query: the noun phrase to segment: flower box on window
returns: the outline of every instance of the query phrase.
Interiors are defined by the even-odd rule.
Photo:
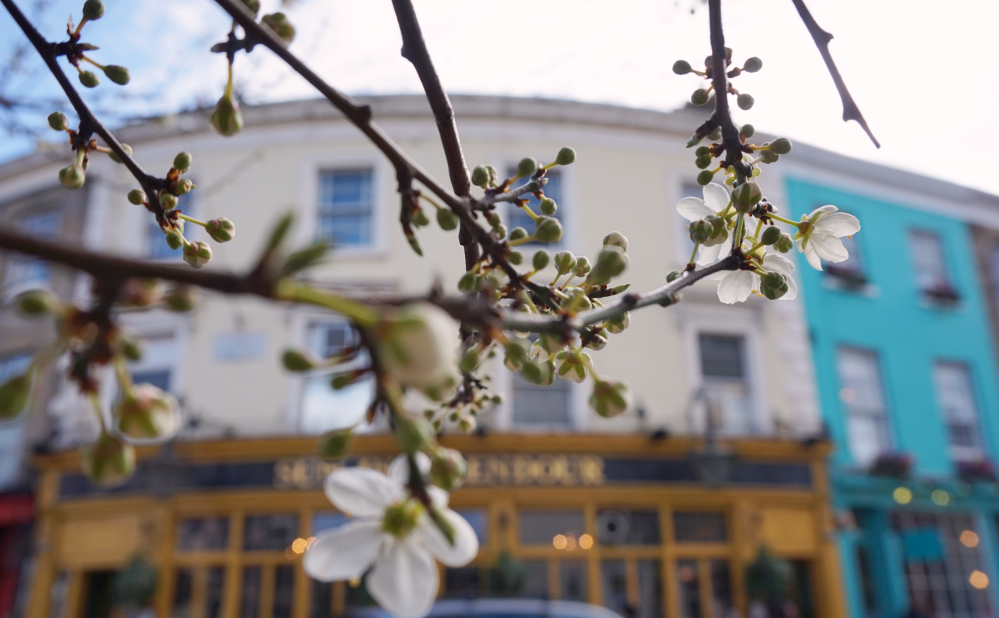
[[[849,289],[859,289],[867,285],[868,280],[862,272],[853,268],[844,267],[833,263],[825,266],[826,272],[829,276],[833,277],[845,287]]]
[[[957,290],[947,283],[942,283],[923,290],[923,295],[932,301],[942,304],[954,304],[960,300],[960,296]]]
[[[967,461],[961,461],[957,463],[957,472],[959,477],[963,480],[970,483],[977,482],[994,482],[998,480],[995,465],[991,460],[982,457],[982,459]]]
[[[900,479],[905,479],[909,477],[913,463],[913,459],[909,454],[896,452],[888,452],[878,456],[871,465],[869,469],[869,473],[874,476],[879,476]]]

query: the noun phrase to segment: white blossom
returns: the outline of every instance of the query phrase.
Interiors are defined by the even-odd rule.
[[[457,385],[460,379],[458,372],[458,324],[443,310],[429,303],[420,302],[408,305],[386,317],[377,327],[379,359],[386,372],[395,377],[402,385],[415,388],[434,400],[439,401],[445,398]]]
[[[759,290],[761,282],[760,275],[753,271],[747,270],[737,270],[725,274],[721,279],[718,286],[718,295],[721,302],[727,304],[733,304],[744,301],[753,293]],[[797,285],[793,278],[794,265],[790,260],[778,254],[772,253],[767,253],[761,263],[763,270],[778,272],[785,275],[788,287],[788,291],[779,300],[793,300],[797,294]]]
[[[731,197],[728,190],[723,186],[717,183],[710,183],[703,187],[704,200],[694,197],[685,197],[680,200],[676,207],[679,214],[691,222],[700,220],[713,215],[717,215],[728,207],[731,201]]]
[[[805,230],[795,235],[798,251],[803,253],[810,265],[817,270],[822,270],[821,259],[835,263],[845,261],[850,256],[839,238],[857,233],[860,229],[859,219],[847,213],[838,212],[838,207],[831,205],[825,205],[814,210],[806,218]]]

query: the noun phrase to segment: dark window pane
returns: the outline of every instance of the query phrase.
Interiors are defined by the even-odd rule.
[[[204,618],[220,618],[224,589],[225,571],[225,567],[213,567],[208,570],[207,577]]]
[[[559,563],[560,589],[560,600],[571,601],[585,602],[588,600],[587,583],[587,564],[582,561],[567,561]]]
[[[333,597],[332,591],[333,587],[331,583],[312,580],[312,595],[310,607],[310,618],[332,618],[333,614],[333,609],[332,605]]]
[[[563,379],[556,379],[554,383],[548,386],[536,385],[529,382],[518,373],[512,376],[513,386],[513,422],[518,425],[537,426],[555,426],[566,427],[571,424],[570,404],[571,400],[571,381]]]
[[[449,598],[470,599],[480,597],[481,585],[481,577],[480,570],[476,567],[465,567],[461,568],[448,568],[445,572],[445,584],[444,597]]]
[[[295,567],[291,565],[280,565],[275,568],[275,582],[273,612],[273,618],[291,618],[292,611],[294,584],[294,571]]]
[[[638,618],[661,618],[663,614],[662,599],[663,595],[660,562],[656,560],[639,560],[638,565],[639,589],[640,600],[638,610]]]
[[[712,585],[712,596],[716,613],[723,616],[729,615],[733,608],[733,602],[730,571],[728,562],[723,560],[712,560],[710,565]]]
[[[702,375],[706,377],[715,377],[741,379],[745,376],[743,354],[743,341],[742,337],[706,334],[699,334],[699,345],[702,369]]]
[[[192,595],[193,575],[191,569],[178,569],[175,574],[175,580],[172,617],[177,618],[182,618],[190,615],[191,608],[190,607]]]
[[[659,545],[661,540],[658,511],[604,510],[599,512],[597,519],[597,533],[600,543],[604,545]]]
[[[170,392],[171,388],[171,371],[168,369],[160,369],[162,370],[136,371],[131,372],[133,382],[137,384],[148,383],[153,385],[165,391]]]
[[[523,591],[517,596],[521,598],[549,599],[548,582],[548,574],[547,563],[543,561],[521,561],[525,575]]]
[[[527,545],[551,545],[558,535],[578,537],[585,532],[585,522],[583,513],[579,511],[520,511],[519,518],[521,543]]]
[[[553,217],[564,222],[565,205],[563,201],[562,179],[561,172],[553,169],[546,173],[548,181],[543,190],[544,194],[554,200],[558,207]],[[511,204],[508,208],[508,227],[511,231],[516,227],[524,227],[529,233],[533,233],[535,226],[530,216],[522,209]],[[523,197],[529,197],[528,206],[536,215],[540,215],[540,200],[529,194]],[[510,178],[516,175],[516,167],[507,170]],[[528,179],[521,179],[513,184],[519,186],[525,183]]]
[[[683,560],[678,562],[676,571],[680,596],[681,617],[686,618],[701,618],[702,612],[699,589],[700,581],[697,563],[692,560]]]
[[[82,615],[83,618],[110,618],[112,607],[112,582],[115,571],[94,571],[84,575],[85,597]]]
[[[373,204],[373,195],[372,191],[373,175],[370,169],[324,171],[320,176],[320,196],[318,230],[319,239],[332,241],[335,246],[352,246],[368,244],[371,240],[371,224]]]
[[[789,596],[792,602],[797,606],[799,614],[802,618],[814,618],[815,612],[811,588],[810,566],[807,560],[796,560],[792,562],[792,572],[791,583],[789,591]]]
[[[298,516],[293,514],[278,514],[276,515],[259,515],[246,517],[244,525],[244,550],[248,551],[263,550],[285,550],[298,535]]]
[[[623,560],[606,560],[601,562],[601,579],[603,599],[603,605],[623,615],[627,615],[626,608],[628,608],[626,567]]]
[[[727,542],[727,528],[725,515],[721,513],[674,512],[674,534],[676,542]]]
[[[357,586],[352,585],[348,581],[345,592],[345,606],[349,608],[369,607],[375,605],[375,601],[371,596],[367,589],[365,575]]]
[[[228,545],[229,525],[229,519],[225,517],[218,518],[197,518],[181,520],[178,527],[177,550],[182,551],[214,551],[226,549]]]
[[[259,603],[261,594],[262,576],[261,566],[245,567],[243,573],[240,618],[257,618],[260,614],[260,607]]]

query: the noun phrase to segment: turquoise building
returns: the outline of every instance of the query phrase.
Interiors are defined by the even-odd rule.
[[[850,615],[856,618],[914,615],[965,618],[995,616],[999,607],[999,495],[989,478],[992,463],[999,455],[999,377],[988,307],[978,266],[963,191],[993,201],[983,205],[995,209],[996,198],[940,182],[895,172],[898,190],[863,190],[865,183],[813,182],[792,174],[784,180],[789,208],[795,219],[821,205],[832,204],[859,217],[863,230],[845,242],[852,258],[818,272],[799,259],[799,271],[812,346],[819,401],[835,450],[830,468],[840,554]],[[918,206],[903,199],[907,194],[925,197]],[[925,186],[906,186],[905,177],[916,178]],[[940,202],[941,196],[955,204],[953,209]]]

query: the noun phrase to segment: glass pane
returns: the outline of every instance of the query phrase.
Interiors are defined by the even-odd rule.
[[[673,516],[674,520],[674,534],[676,542],[727,542],[727,525],[725,513],[695,512],[675,512]]]
[[[948,425],[952,447],[975,450],[980,446],[978,426],[978,413],[969,372],[967,366],[957,363],[940,362],[935,364],[934,377],[938,404]],[[964,455],[969,456],[972,454],[966,451]]]
[[[714,616],[728,616],[733,610],[733,602],[730,571],[728,562],[723,560],[712,560],[710,566],[711,571],[713,608]]]
[[[247,516],[244,523],[244,551],[272,550],[286,550],[298,535],[298,516],[294,514],[277,514],[275,515],[265,515]]]
[[[603,510],[598,513],[597,522],[597,534],[600,543],[604,545],[657,545],[661,543],[659,515],[657,511]]]
[[[587,563],[580,561],[564,561],[559,564],[560,592],[560,596],[561,600],[569,601],[588,602],[587,583]]]
[[[732,436],[747,435],[755,432],[755,425],[751,411],[750,394],[746,383],[707,377],[703,385],[707,407],[707,413],[714,414],[715,426],[721,430],[723,435]]]
[[[858,465],[863,466],[868,466],[875,460],[878,455],[888,450],[887,433],[884,429],[882,420],[875,417],[857,415],[847,417],[847,431],[851,454]]]
[[[362,422],[374,396],[374,380],[369,377],[364,378],[338,391],[331,387],[331,373],[306,377],[305,381],[302,404],[302,431],[311,434],[317,434],[336,429],[350,427]]]
[[[521,543],[527,545],[552,545],[558,536],[577,538],[585,532],[585,521],[582,511],[521,511],[519,515],[520,539]]]
[[[273,618],[291,618],[293,601],[295,569],[294,565],[280,565],[275,568],[275,583],[273,613]]]
[[[627,615],[633,610],[629,606],[627,595],[627,584],[626,567],[623,560],[606,560],[601,562],[601,581],[604,606],[623,615]]]
[[[136,371],[131,372],[132,378],[135,384],[147,383],[151,384],[167,392],[171,392],[171,371],[168,369],[158,369],[160,370]]]
[[[572,384],[569,380],[557,379],[549,386],[536,385],[529,382],[518,373],[512,375],[513,389],[513,422],[518,425],[535,426],[554,426],[567,427],[571,425],[571,392]]]
[[[372,197],[373,176],[371,169],[356,169],[323,172],[320,176],[320,215],[318,235],[320,239],[331,240],[335,246],[355,246],[369,244],[371,239]]]
[[[114,571],[94,571],[84,574],[84,602],[82,614],[82,618],[110,618],[112,606],[112,596],[111,585]]]
[[[476,567],[464,567],[462,568],[447,568],[445,571],[445,584],[443,594],[444,598],[457,598],[470,599],[480,597],[481,587],[481,577],[480,570]]]
[[[852,275],[857,276],[863,276],[863,263],[859,244],[856,236],[844,236],[839,238],[847,252],[849,256],[847,260],[837,263],[828,263],[825,273],[836,276]]]
[[[548,181],[543,190],[544,194],[554,200],[558,207],[553,217],[564,223],[565,204],[563,202],[562,178],[560,170],[552,169],[546,173]],[[510,231],[516,227],[524,227],[530,234],[536,228],[530,216],[522,209],[513,205],[509,205],[507,213],[507,224]],[[540,200],[529,194],[523,197],[529,197],[528,206],[536,215],[540,215]],[[509,178],[516,175],[516,167],[508,169]],[[517,186],[523,185],[526,179],[522,179],[513,184]]]
[[[213,551],[224,550],[228,547],[229,520],[226,516],[216,518],[197,518],[181,520],[178,527],[177,551]]]
[[[333,599],[333,586],[334,584],[312,580],[312,593],[310,607],[310,618],[332,618],[333,614],[333,609],[332,605]]]
[[[488,513],[486,509],[456,509],[456,512],[466,520],[476,533],[480,547],[484,547],[488,545]]]
[[[517,596],[520,598],[543,599],[549,599],[548,582],[548,567],[546,561],[521,561],[525,575],[523,591]]]
[[[811,586],[810,567],[809,562],[804,560],[795,560],[791,562],[792,566],[792,572],[791,583],[789,589],[789,596],[790,600],[798,610],[798,615],[802,618],[814,618],[815,614],[815,609],[813,601]]]
[[[175,574],[175,580],[172,617],[176,618],[187,618],[191,613],[191,606],[193,579],[192,569],[178,569]]]
[[[205,603],[205,618],[220,618],[224,589],[225,571],[225,567],[213,567],[208,570]]]
[[[697,564],[694,560],[683,560],[678,562],[676,571],[680,598],[681,617],[686,618],[701,618],[702,612],[699,588],[700,582]]]
[[[743,337],[707,334],[699,334],[699,341],[702,375],[706,377],[717,377],[741,380],[744,376]]]
[[[663,612],[662,600],[663,596],[662,577],[659,560],[638,560],[639,589],[640,598],[638,610],[638,618],[662,618]]]
[[[340,527],[350,521],[349,517],[342,513],[336,512],[322,512],[313,514],[312,527],[311,535],[318,536],[320,533]]]
[[[936,233],[924,231],[913,231],[910,236],[910,240],[917,285],[922,292],[941,288],[949,288],[946,263],[941,240]]]
[[[242,584],[240,618],[257,618],[260,614],[260,600],[262,584],[262,569],[258,566],[244,568]]]

